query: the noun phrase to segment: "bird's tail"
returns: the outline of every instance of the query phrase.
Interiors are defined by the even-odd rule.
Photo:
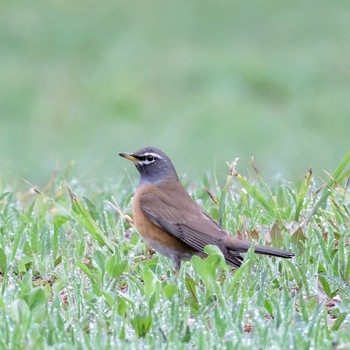
[[[225,245],[228,250],[234,255],[238,255],[240,253],[247,252],[251,245],[251,243],[231,237],[229,237],[229,238],[225,240]],[[255,245],[254,253],[261,254],[273,256],[284,258],[291,258],[295,255],[294,254],[281,249],[271,247],[260,245]]]
[[[284,258],[291,258],[295,255],[293,253],[280,249],[276,248],[259,245],[256,245],[255,248],[255,253],[273,256]]]

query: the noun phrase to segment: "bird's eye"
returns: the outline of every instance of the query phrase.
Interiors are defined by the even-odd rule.
[[[151,155],[147,155],[146,158],[147,161],[151,162],[155,160],[155,157]]]

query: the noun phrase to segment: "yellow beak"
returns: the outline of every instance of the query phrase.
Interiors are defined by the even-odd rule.
[[[119,157],[120,156],[127,159],[132,161],[134,163],[138,162],[138,159],[131,153],[119,153]]]

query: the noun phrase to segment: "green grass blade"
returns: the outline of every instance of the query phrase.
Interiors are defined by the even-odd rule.
[[[339,164],[333,174],[332,178],[328,182],[319,199],[315,204],[310,213],[308,216],[307,220],[308,222],[311,218],[316,212],[326,201],[332,192],[333,189],[336,184],[338,184],[342,183],[344,179],[350,175],[350,169],[346,168],[350,165],[350,150],[344,157]]]
[[[300,213],[302,209],[304,200],[312,182],[312,173],[311,168],[307,173],[305,177],[305,179],[298,194],[294,220],[297,222],[298,222],[300,217]]]

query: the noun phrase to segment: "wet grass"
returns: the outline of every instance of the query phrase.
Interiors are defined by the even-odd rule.
[[[276,349],[344,349],[350,345],[349,323],[350,319],[350,195],[349,190],[350,154],[347,154],[333,173],[317,180],[309,171],[304,180],[293,183],[278,182],[268,186],[253,162],[252,176],[246,178],[239,172],[239,163],[232,164],[225,185],[221,186],[214,180],[195,182],[186,185],[192,196],[233,235],[293,251],[296,257],[289,261],[255,255],[252,250],[247,253],[242,267],[236,271],[229,269],[215,247],[207,247],[208,259],[195,258],[182,266],[179,278],[175,277],[171,261],[157,254],[150,255],[145,244],[133,228],[130,210],[134,184],[125,178],[118,183],[101,186],[84,184],[75,179],[62,180],[54,177],[43,189],[24,183],[20,185],[1,184],[0,207],[0,347],[4,349],[119,349],[133,348],[185,349],[189,348]]]

